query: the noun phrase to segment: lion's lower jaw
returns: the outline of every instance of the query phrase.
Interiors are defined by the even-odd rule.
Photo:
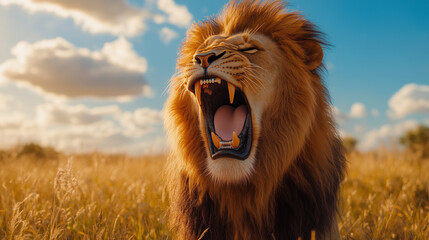
[[[206,158],[207,166],[207,170],[212,180],[218,183],[237,183],[246,181],[251,175],[254,171],[255,157],[254,151],[253,150],[248,158],[244,160],[239,160],[231,158],[221,158],[214,160],[210,157]]]

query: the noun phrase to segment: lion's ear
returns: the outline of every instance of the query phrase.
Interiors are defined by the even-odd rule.
[[[306,57],[305,62],[307,66],[310,70],[314,70],[315,69],[320,65],[323,59],[323,50],[321,46],[318,42],[309,40],[303,42],[302,47],[303,47],[306,54]]]

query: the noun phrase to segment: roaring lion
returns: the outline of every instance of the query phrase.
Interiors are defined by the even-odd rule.
[[[309,239],[315,232],[317,239],[339,239],[336,213],[339,185],[343,178],[345,167],[342,146],[333,123],[328,94],[321,78],[324,40],[314,25],[295,12],[287,12],[283,1],[260,1],[244,0],[229,2],[220,16],[195,24],[188,31],[177,61],[177,72],[170,81],[170,95],[165,107],[166,117],[165,123],[172,149],[167,173],[170,203],[169,218],[171,228],[178,239],[299,239]]]

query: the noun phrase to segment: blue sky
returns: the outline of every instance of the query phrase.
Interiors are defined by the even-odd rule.
[[[219,13],[226,1],[141,0],[123,1],[114,0],[104,1],[98,0],[93,3],[101,5],[94,10],[90,5],[71,6],[61,1],[48,0],[49,5],[41,5],[32,0],[0,0],[0,104],[0,141],[4,147],[33,140],[68,151],[90,151],[95,149],[110,152],[148,153],[165,149],[160,113],[167,96],[164,92],[169,78],[174,72],[178,49],[191,23]],[[419,124],[429,124],[429,28],[429,1],[323,1],[298,0],[289,2],[288,9],[298,11],[318,26],[332,46],[326,49],[324,62],[328,70],[323,76],[330,93],[340,132],[344,135],[352,135],[359,138],[361,150],[369,150],[378,146],[384,140],[395,138]],[[42,53],[58,57],[55,53],[65,47],[72,58],[66,65],[61,57],[51,65]],[[114,71],[119,78],[101,81],[107,77],[99,72],[96,79],[93,70],[97,67]],[[28,42],[20,47],[28,52],[18,51],[14,54],[10,50],[22,41]],[[73,87],[87,89],[83,97],[72,91]],[[77,70],[66,82],[68,69]],[[120,21],[111,21],[112,14],[120,17]],[[123,48],[128,49],[124,54],[114,50]],[[35,77],[32,70],[40,72],[40,78]],[[145,91],[134,92],[146,85]],[[20,64],[29,73],[23,74]]]

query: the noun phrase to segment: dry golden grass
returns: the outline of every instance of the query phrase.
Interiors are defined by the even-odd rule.
[[[137,158],[131,158],[118,156],[112,157],[95,154],[90,156],[72,157],[60,157],[56,160],[45,160],[25,157],[21,158],[0,160],[0,239],[168,239],[168,234],[163,213],[167,206],[167,198],[162,181],[163,157]]]
[[[0,155],[0,239],[172,239],[167,229],[164,213],[168,205],[162,174],[165,158],[161,156],[157,157],[133,158],[122,156],[106,156],[98,154],[71,157],[58,155],[52,159],[42,159],[29,155],[19,156],[10,151]],[[429,239],[429,161],[418,160],[410,154],[398,153],[384,153],[363,154],[353,153],[348,157],[350,164],[347,178],[342,186],[339,223],[341,235],[345,239]]]
[[[342,186],[341,195],[339,224],[341,236],[346,239],[429,239],[429,160],[418,159],[412,153],[390,152],[380,152],[362,155],[355,153],[348,156],[349,164],[348,176]]]

